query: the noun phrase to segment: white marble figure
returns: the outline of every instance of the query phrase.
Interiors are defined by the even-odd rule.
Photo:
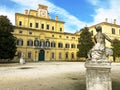
[[[96,43],[94,47],[88,52],[88,60],[102,60],[100,59],[106,60],[107,57],[113,54],[113,53],[112,49],[106,47],[105,44],[105,39],[109,41],[110,42],[112,42],[110,38],[106,35],[103,33],[102,32],[102,27],[100,26],[96,26],[95,28],[97,32],[97,33],[94,37],[94,39]]]
[[[25,64],[25,56],[23,52],[21,55],[20,62],[20,64]]]

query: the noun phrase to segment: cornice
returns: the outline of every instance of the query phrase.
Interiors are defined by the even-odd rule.
[[[31,15],[27,15],[19,13],[15,13],[15,16],[18,15],[24,16],[30,18],[36,18],[37,19],[50,21],[62,23],[64,24],[66,22],[61,21],[57,21],[53,19],[45,18],[40,17]]]
[[[54,33],[58,34],[71,35],[78,36],[78,35],[74,33],[62,32],[58,32],[45,30],[35,29],[22,27],[14,26],[14,29],[18,29],[27,30],[31,31],[29,30],[33,31],[42,32]]]
[[[98,25],[107,25],[116,27],[120,28],[120,25],[115,24],[106,22],[103,22],[99,23],[95,25],[93,25],[87,28],[92,28]]]

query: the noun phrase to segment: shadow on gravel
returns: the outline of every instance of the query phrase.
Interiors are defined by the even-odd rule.
[[[17,68],[20,69],[32,69],[36,67],[19,67],[21,68]]]

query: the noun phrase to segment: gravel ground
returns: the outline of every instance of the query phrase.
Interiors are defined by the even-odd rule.
[[[23,65],[17,64],[19,63],[5,64],[0,64],[0,90],[86,90],[85,87],[85,72],[84,63],[82,62],[39,62],[37,63],[28,63]],[[120,79],[119,81],[120,75],[120,63],[113,63],[112,66],[112,72],[113,88],[114,86],[113,90],[120,90]]]

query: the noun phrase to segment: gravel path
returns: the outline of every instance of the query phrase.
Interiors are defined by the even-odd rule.
[[[0,64],[0,90],[85,90],[85,72],[84,63],[78,62],[39,62],[37,63],[29,63],[22,65],[16,63],[12,64]],[[119,82],[118,78],[120,78],[120,63],[113,63],[112,66],[112,79],[114,79],[114,82],[118,81]]]

